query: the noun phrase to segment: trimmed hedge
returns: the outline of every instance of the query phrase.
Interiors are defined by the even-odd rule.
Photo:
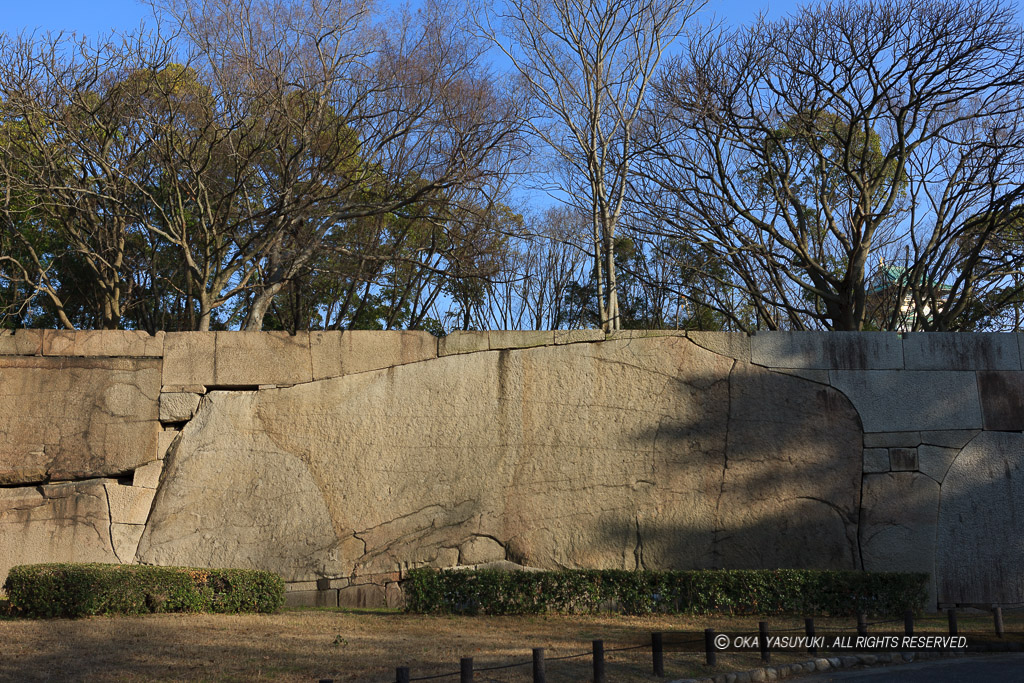
[[[205,612],[228,613],[277,611],[284,603],[284,582],[280,576],[272,572],[240,569],[211,569],[133,565],[87,564],[37,564],[15,566],[10,571],[4,584],[13,614],[38,618],[67,617],[71,618],[104,614],[140,614],[162,612]]]
[[[589,613],[611,608],[629,614],[663,613],[684,614],[778,615],[783,614],[849,616],[861,611],[879,616],[902,616],[906,610],[921,611],[926,603],[928,574],[814,570],[706,570],[682,571],[573,570],[542,572],[483,570],[450,570],[416,569],[403,584],[407,611],[424,613],[533,614],[548,612]]]

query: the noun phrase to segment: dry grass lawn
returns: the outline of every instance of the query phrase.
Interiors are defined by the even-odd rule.
[[[457,671],[459,657],[472,656],[477,667],[530,660],[532,647],[544,647],[549,658],[589,651],[592,639],[604,639],[606,649],[648,643],[650,631],[701,631],[710,625],[720,631],[757,631],[757,619],[691,618],[661,616],[629,617],[618,615],[511,617],[470,617],[424,616],[382,611],[290,610],[271,615],[153,615],[138,617],[101,617],[79,620],[0,619],[0,681],[317,681],[321,679],[383,683],[394,680],[395,666],[409,665],[413,677]],[[717,668],[705,667],[702,654],[670,652],[665,654],[668,680],[759,666],[758,655],[720,654]],[[607,677],[613,682],[665,681],[651,675],[650,649],[608,654]],[[548,681],[589,681],[590,656],[561,662],[548,661]],[[476,674],[476,681],[530,681],[531,668],[523,667]],[[991,617],[980,615],[974,618],[960,617],[960,630],[992,632]],[[1024,631],[1024,615],[1019,613],[1006,615],[1007,631]],[[802,619],[771,618],[771,629],[802,627]],[[775,655],[772,663],[803,660],[808,657]],[[902,632],[902,623],[872,628]],[[938,619],[927,628],[942,632],[946,625]],[[839,622],[845,630],[854,628],[850,619]],[[819,621],[819,632],[829,623]],[[442,680],[457,681],[458,675]]]

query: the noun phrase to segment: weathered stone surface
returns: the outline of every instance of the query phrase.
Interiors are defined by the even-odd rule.
[[[339,603],[338,600],[338,590],[329,589],[327,590],[315,590],[287,591],[285,594],[285,607],[337,607]]]
[[[156,456],[159,460],[163,460],[171,446],[174,440],[181,431],[174,429],[167,429],[159,432],[158,433]]]
[[[437,358],[438,340],[432,334],[420,331],[376,331],[356,330],[340,332],[310,332],[310,345],[313,379],[322,379],[364,372]]]
[[[732,376],[726,469],[721,493],[716,502],[720,523],[716,535],[716,559],[719,566],[733,568],[781,567],[818,568],[855,568],[858,564],[857,541],[858,491],[862,470],[862,436],[857,415],[850,403],[836,390],[746,365],[738,365]]]
[[[896,471],[916,471],[918,468],[918,452],[916,448],[891,448],[889,451],[891,470]]]
[[[910,472],[864,475],[860,536],[865,571],[891,571],[926,572],[932,576],[928,605],[934,610],[936,604],[935,585],[936,522],[939,508],[939,484],[923,474]]]
[[[920,432],[898,432],[864,433],[864,446],[870,448],[887,448],[898,447],[913,448],[918,446],[922,441]]]
[[[586,329],[584,330],[554,330],[554,337],[555,344],[567,344],[589,342],[599,342],[605,340],[605,333],[601,330],[594,330]]]
[[[308,332],[300,332],[294,335],[283,332],[216,332],[216,350],[213,384],[223,387],[256,386],[263,384],[294,384],[312,381],[312,365]]]
[[[110,516],[112,523],[142,525],[146,523],[155,493],[155,489],[131,486],[108,482],[105,486],[109,504]]]
[[[488,331],[488,338],[489,349],[494,350],[527,348],[554,344],[554,331]]]
[[[816,383],[828,385],[830,382],[829,371],[818,369],[782,368],[771,368],[772,372],[780,373],[802,378]]]
[[[355,586],[349,586],[338,590],[338,606],[350,608],[379,608],[387,606],[387,598],[384,586],[370,584]]]
[[[460,548],[463,563],[505,558],[536,567],[655,567],[750,566],[750,555],[768,563],[789,552],[785,566],[856,567],[845,514],[855,515],[861,468],[860,434],[852,407],[834,390],[748,366],[731,391],[737,413],[750,409],[759,390],[787,396],[766,418],[729,421],[731,359],[707,352],[681,336],[668,336],[453,356],[259,393],[212,392],[184,431],[166,470],[138,555],[144,563],[269,567],[293,581],[322,576],[377,575],[405,566],[457,561],[444,554]],[[736,495],[753,488],[756,503],[737,506]],[[727,426],[735,452],[726,454]]]
[[[922,445],[917,449],[918,455],[918,469],[922,472],[941,484],[950,466],[959,452],[959,448],[949,448],[927,445]]]
[[[160,476],[162,472],[163,466],[162,460],[156,460],[141,467],[135,470],[133,477],[132,486],[137,487],[157,489],[158,488]]]
[[[296,455],[282,451],[263,430],[252,410],[256,392],[212,392],[207,394],[202,409],[183,430],[180,442],[166,462],[165,482],[158,492],[139,549],[140,561],[150,564],[269,568],[280,571],[287,581],[309,580],[318,576],[347,574],[343,567],[351,567],[354,558],[339,558],[342,545],[337,538],[321,492],[307,465]],[[310,404],[310,413],[320,413]],[[264,393],[277,394],[287,390],[278,390]]]
[[[385,601],[386,607],[393,609],[400,609],[405,607],[405,597],[404,592],[400,584],[396,582],[391,582],[385,585]]]
[[[760,332],[750,339],[751,359],[753,363],[767,367],[778,368],[873,370],[903,369],[903,351],[900,338],[896,334],[872,332],[773,332]]]
[[[111,541],[109,510],[102,479],[79,482],[48,485],[36,487],[0,488],[0,585],[13,565],[50,562],[95,562],[118,563]]]
[[[467,565],[475,565],[495,561],[504,560],[506,554],[504,546],[492,538],[484,536],[475,536],[460,546],[460,564]]]
[[[0,330],[0,355],[40,355],[42,351],[42,340],[43,330],[34,330],[21,329],[17,330]]]
[[[161,393],[190,393],[200,395],[206,394],[206,388],[203,384],[181,385],[172,385],[164,384],[161,388]]]
[[[720,355],[747,362],[751,360],[750,338],[747,334],[740,332],[719,332],[687,331],[686,337],[699,346]]]
[[[199,405],[201,398],[199,394],[182,392],[172,393],[163,392],[159,396],[159,418],[161,422],[181,422],[191,419]]]
[[[42,340],[42,354],[47,356],[118,357],[161,357],[163,353],[164,331],[151,335],[144,331],[124,330],[88,330],[78,331],[56,330],[44,330]]]
[[[1009,372],[983,371],[977,373],[978,386],[983,414],[983,425],[986,430],[1003,431],[1024,431],[1024,372]]]
[[[446,336],[439,339],[438,356],[445,356],[485,351],[489,350],[489,332],[459,331],[452,331]]]
[[[943,371],[902,371],[868,370],[864,371],[834,370],[830,372],[832,385],[844,393],[857,409],[863,422],[864,432],[894,432],[916,430],[974,429],[983,426],[975,372]]]
[[[941,430],[921,432],[921,443],[936,446],[959,449],[962,448],[976,436],[981,432],[976,429],[974,430]]]
[[[889,472],[890,468],[889,451],[885,448],[866,448],[863,452],[864,456],[863,465],[863,471],[867,473]]]
[[[18,484],[114,475],[130,471],[155,458],[157,434],[157,400],[160,379],[159,360],[142,359],[58,358],[3,356],[0,360],[0,463],[0,484]]]
[[[903,341],[905,367],[909,370],[1021,370],[1021,358],[1016,335],[1001,333],[945,333],[919,332],[905,335]]]
[[[133,563],[138,545],[145,528],[144,524],[132,524],[112,523],[110,531],[113,546],[115,554],[121,563]]]
[[[1024,435],[1018,433],[982,432],[964,448],[949,469],[943,482],[937,534],[937,565],[939,601],[953,603],[1024,603],[1024,545],[1021,541],[1021,522],[1024,518]]]
[[[164,358],[162,368],[162,384],[179,386],[190,385],[209,385],[214,383],[216,347],[216,333],[208,332],[168,332],[164,338]]]

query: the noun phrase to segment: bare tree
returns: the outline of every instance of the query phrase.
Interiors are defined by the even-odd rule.
[[[635,156],[634,127],[643,108],[651,79],[668,46],[679,36],[688,19],[703,3],[698,0],[507,0],[496,14],[480,21],[482,30],[510,60],[518,76],[517,88],[530,99],[533,108],[530,123],[534,135],[554,152],[552,171],[560,197],[590,215],[593,270],[602,329],[611,330],[620,328],[614,250],[616,231],[623,211],[625,190]]]
[[[837,329],[951,329],[962,324],[964,314],[985,288],[1005,288],[1022,255],[1002,250],[997,260],[987,245],[1013,223],[1024,186],[1024,121],[1020,109],[1024,88],[1024,44],[1012,7],[995,0],[898,0],[894,2],[847,1],[814,5],[776,22],[759,21],[749,27],[690,45],[688,53],[674,60],[657,87],[658,101],[646,128],[647,162],[635,188],[638,202],[650,208],[648,230],[686,240],[718,255],[730,272],[729,285],[742,289],[756,309],[756,326]]]

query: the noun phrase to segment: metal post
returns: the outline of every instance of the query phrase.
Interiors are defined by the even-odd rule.
[[[906,610],[904,616],[904,620],[905,636],[914,636],[914,616],[912,610]]]
[[[958,630],[957,617],[956,613],[955,608],[949,608],[947,611],[948,618],[949,632],[949,636],[954,636],[958,635]]]
[[[410,671],[409,667],[396,667],[396,683],[409,683],[410,679]]]
[[[603,640],[593,640],[592,644],[593,650],[593,683],[605,683],[604,649]]]
[[[812,643],[815,636],[815,626],[813,617],[807,617],[805,620],[805,631],[806,635],[811,642],[808,648],[808,652],[813,655],[817,654],[817,647]]]
[[[768,645],[768,635],[767,622],[761,621],[758,626],[759,630],[759,634],[758,638],[761,657],[762,662],[766,663],[770,663],[770,651]]]
[[[705,645],[706,661],[707,665],[712,666],[716,665],[717,658],[716,653],[716,647],[714,641],[715,632],[713,628],[707,628],[705,631]]]
[[[465,657],[460,659],[460,683],[473,683],[474,674],[473,671],[473,657]]]

